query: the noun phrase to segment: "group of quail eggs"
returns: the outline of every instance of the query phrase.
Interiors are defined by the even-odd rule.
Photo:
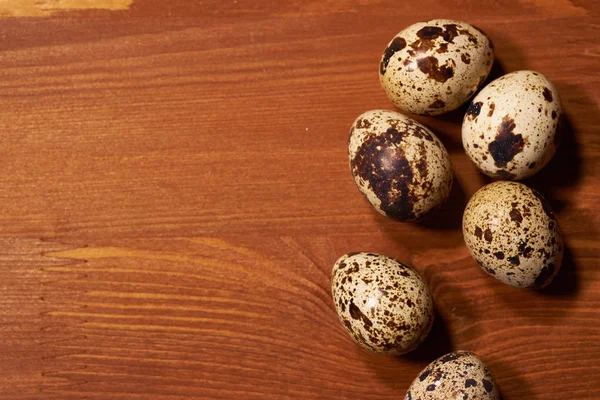
[[[498,180],[483,187],[472,196],[464,211],[462,225],[464,240],[471,255],[485,272],[507,285],[522,288],[541,288],[549,284],[560,268],[563,244],[558,224],[546,200],[535,190],[515,181],[534,175],[549,162],[557,148],[562,118],[562,107],[556,88],[542,74],[532,71],[518,71],[504,75],[485,86],[471,101],[462,124],[462,143],[467,154],[481,172]],[[358,189],[378,213],[399,221],[416,221],[438,208],[449,196],[453,181],[453,172],[448,153],[441,141],[424,125],[398,112],[373,109],[364,113],[355,120],[350,131],[348,150],[351,171]],[[494,61],[493,44],[482,31],[464,22],[438,19],[411,25],[396,35],[385,48],[379,67],[380,82],[387,95],[398,109],[420,115],[439,115],[456,109],[465,103],[484,85]],[[381,254],[360,252],[346,254],[337,260],[332,270],[332,295],[339,318],[347,331],[358,344],[371,351],[397,355],[411,351],[421,344],[431,329],[434,317],[434,304],[428,286],[416,270],[397,260]],[[444,355],[427,366],[411,384],[405,400],[450,399],[499,399],[499,392],[487,367],[478,356],[470,352],[460,351]]]

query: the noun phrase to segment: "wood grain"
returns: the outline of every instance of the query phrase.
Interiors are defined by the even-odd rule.
[[[457,348],[475,351],[490,365],[505,400],[574,398],[595,400],[600,374],[600,277],[598,273],[600,209],[599,169],[600,19],[596,1],[586,0],[463,1],[459,2],[366,0],[269,2],[240,0],[225,2],[136,0],[125,10],[71,10],[45,17],[8,17],[0,19],[0,128],[2,149],[0,183],[0,399],[400,399],[417,372],[437,356]],[[357,192],[348,170],[346,154],[348,128],[357,115],[371,108],[392,108],[380,87],[376,73],[380,54],[388,40],[405,25],[435,17],[461,19],[479,26],[494,40],[498,61],[493,74],[531,68],[547,75],[560,90],[569,121],[569,132],[557,156],[546,169],[526,182],[542,191],[555,209],[567,243],[566,263],[553,285],[541,292],[512,289],[486,276],[469,256],[460,231],[461,212],[469,197],[486,182],[464,154],[460,140],[461,110],[438,118],[417,118],[437,133],[450,152],[457,179],[451,198],[436,217],[421,225],[393,223],[375,214]],[[329,292],[331,265],[342,253],[361,250],[383,252],[412,264],[424,275],[434,294],[438,317],[427,343],[408,356],[392,358],[366,353],[353,344],[337,320]]]

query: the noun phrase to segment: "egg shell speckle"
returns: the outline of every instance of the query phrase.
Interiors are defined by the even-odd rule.
[[[485,87],[472,101],[464,118],[462,128],[462,140],[465,151],[480,170],[487,175],[504,179],[519,180],[535,174],[547,164],[555,153],[561,135],[563,116],[562,107],[558,92],[552,83],[540,73],[532,71],[517,71],[498,78]]]
[[[490,72],[494,58],[492,44],[485,34],[477,28],[463,22],[444,19],[436,19],[414,24],[401,31],[388,44],[381,58],[379,72],[380,82],[387,95],[398,108],[412,113],[424,115],[438,115],[455,109],[466,102],[482,85]]]
[[[430,331],[434,318],[433,299],[426,284],[415,270],[399,261],[381,254],[360,252],[346,254],[337,260],[332,271],[332,296],[340,320],[348,333],[361,346],[372,351],[391,354],[403,354],[416,348],[424,339]]]
[[[501,181],[486,185],[473,195],[466,207],[463,217],[463,237],[471,255],[488,274],[508,285],[516,287],[529,287],[540,288],[549,284],[560,268],[563,252],[563,242],[558,224],[550,207],[540,193],[518,182]]]
[[[488,368],[480,358],[472,352],[458,351],[442,356],[428,365],[411,384],[404,400],[476,399],[481,400],[500,400],[499,391]]]
[[[452,167],[448,153],[442,143],[429,129],[410,118],[396,112],[383,110],[374,110],[363,113],[355,120],[350,131],[348,148],[351,173],[358,188],[378,213],[400,221],[410,221],[415,220],[432,211],[446,200],[450,193],[453,180]]]

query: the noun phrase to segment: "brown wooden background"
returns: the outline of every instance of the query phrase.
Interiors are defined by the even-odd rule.
[[[10,2],[1,13],[0,32],[0,399],[400,399],[419,370],[439,355],[454,349],[474,350],[488,362],[506,399],[597,399],[600,380],[599,168],[600,146],[600,4],[593,0],[449,1],[334,0],[328,1],[182,1],[137,0],[122,10],[45,11],[41,17]],[[360,196],[349,174],[346,156],[347,132],[355,116],[371,108],[392,108],[379,85],[377,71],[380,54],[390,38],[408,24],[436,17],[461,19],[483,28],[493,40],[499,62],[493,74],[528,68],[542,72],[557,84],[571,123],[566,142],[550,166],[527,183],[541,190],[556,210],[568,247],[565,264],[554,285],[541,292],[512,289],[486,276],[469,257],[460,232],[461,211],[469,197],[486,182],[463,153],[460,138],[461,111],[439,118],[418,118],[436,132],[450,151],[457,178],[451,200],[435,219],[423,225],[397,224],[375,214]],[[331,265],[342,253],[361,250],[384,252],[414,265],[425,277],[433,291],[439,315],[429,340],[413,354],[395,358],[367,354],[354,345],[337,320],[329,292]],[[110,2],[88,1],[104,8]]]

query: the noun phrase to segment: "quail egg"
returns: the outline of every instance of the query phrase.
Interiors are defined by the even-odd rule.
[[[528,287],[541,288],[549,284],[560,268],[563,252],[563,242],[558,224],[550,207],[541,194],[521,183],[506,181],[500,181],[486,185],[474,194],[467,204],[463,217],[463,236],[471,255],[488,274],[508,285],[521,288]]]
[[[485,87],[472,101],[464,118],[462,129],[462,140],[465,151],[480,170],[487,175],[510,180],[519,180],[535,174],[549,162],[557,148],[563,114],[559,95],[553,84],[540,73],[532,71],[517,71],[498,78]]]
[[[482,85],[490,72],[494,58],[492,43],[482,31],[464,22],[444,19],[435,19],[429,21],[416,23],[399,32],[388,44],[381,58],[379,72],[380,82],[387,95],[398,108],[412,113],[424,115],[438,115],[455,109],[466,102]]]
[[[373,110],[364,113],[355,120],[350,131],[348,148],[351,171],[358,189],[367,199],[376,211],[385,216],[401,221],[410,221],[415,220],[430,212],[446,200],[451,190],[453,179],[452,168],[448,153],[438,138],[427,128],[414,120],[396,112],[383,110]]]
[[[488,368],[480,358],[472,352],[458,351],[442,356],[428,365],[411,384],[404,400],[474,399],[483,400],[500,400],[499,391]]]
[[[430,331],[434,319],[433,300],[426,284],[415,270],[399,261],[381,254],[359,252],[344,255],[336,261],[332,271],[332,297],[340,320],[348,333],[359,345],[371,351],[396,355],[406,353],[416,348],[424,339]]]

